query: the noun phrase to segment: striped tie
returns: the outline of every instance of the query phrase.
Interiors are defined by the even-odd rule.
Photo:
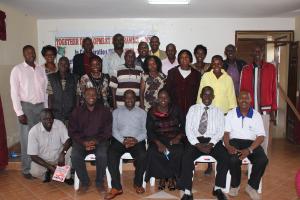
[[[199,133],[203,135],[206,131],[207,129],[208,114],[207,111],[209,108],[210,107],[206,107],[204,108],[205,110],[202,115],[200,121],[199,130],[198,128]]]

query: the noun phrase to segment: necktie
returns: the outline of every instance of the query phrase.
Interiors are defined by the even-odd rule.
[[[206,132],[207,128],[208,116],[207,110],[210,108],[208,107],[203,108],[205,109],[201,117],[198,131],[200,131],[198,132],[202,135]]]

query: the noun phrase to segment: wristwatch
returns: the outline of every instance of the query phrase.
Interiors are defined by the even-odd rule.
[[[63,152],[66,156],[67,151],[65,150]]]
[[[251,155],[253,152],[252,148],[248,147],[248,149]]]

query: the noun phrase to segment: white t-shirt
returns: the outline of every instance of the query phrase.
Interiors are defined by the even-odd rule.
[[[28,141],[28,145],[27,154],[30,155],[36,155],[48,162],[56,162],[63,148],[63,146],[66,141],[69,137],[68,132],[64,124],[59,120],[54,119],[54,122],[52,128],[49,132],[45,129],[41,122],[32,127],[30,131],[29,132]]]
[[[265,136],[265,132],[261,115],[255,110],[251,108],[250,109],[247,115],[248,116],[243,117],[241,113],[239,108],[238,107],[234,109],[233,109],[228,112],[226,117],[225,120],[225,132],[229,132],[230,134],[230,139],[236,139],[253,140],[253,141],[259,136]]]
[[[187,70],[182,70],[179,66],[178,69],[180,73],[183,77],[184,78],[185,78],[191,73],[191,69]]]

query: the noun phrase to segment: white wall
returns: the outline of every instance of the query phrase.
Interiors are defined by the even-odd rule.
[[[8,146],[10,147],[19,141],[19,134],[16,114],[13,109],[11,100],[10,95],[10,88],[9,79],[11,70],[13,66],[22,62],[23,62],[22,47],[28,44],[33,45],[36,49],[37,45],[37,20],[36,18],[14,8],[0,3],[0,9],[6,13],[6,19],[7,41],[0,41],[0,92],[2,100],[3,105]]]
[[[91,32],[100,33],[106,30],[111,30],[117,32],[130,29],[144,29],[151,30],[158,33],[161,41],[161,49],[165,49],[165,47],[168,43],[172,42],[176,44],[178,50],[185,48],[192,50],[196,44],[203,44],[208,47],[208,51],[207,62],[209,62],[211,57],[215,54],[219,54],[223,55],[224,48],[227,44],[235,42],[235,30],[295,30],[295,18],[256,18],[252,19],[248,18],[232,19],[202,18],[197,19],[193,18],[189,19],[168,19],[162,18],[164,19],[72,19],[50,20],[38,20],[38,40],[39,52],[43,45],[50,44],[54,45],[54,36],[60,32]],[[43,62],[42,57],[39,61]]]

